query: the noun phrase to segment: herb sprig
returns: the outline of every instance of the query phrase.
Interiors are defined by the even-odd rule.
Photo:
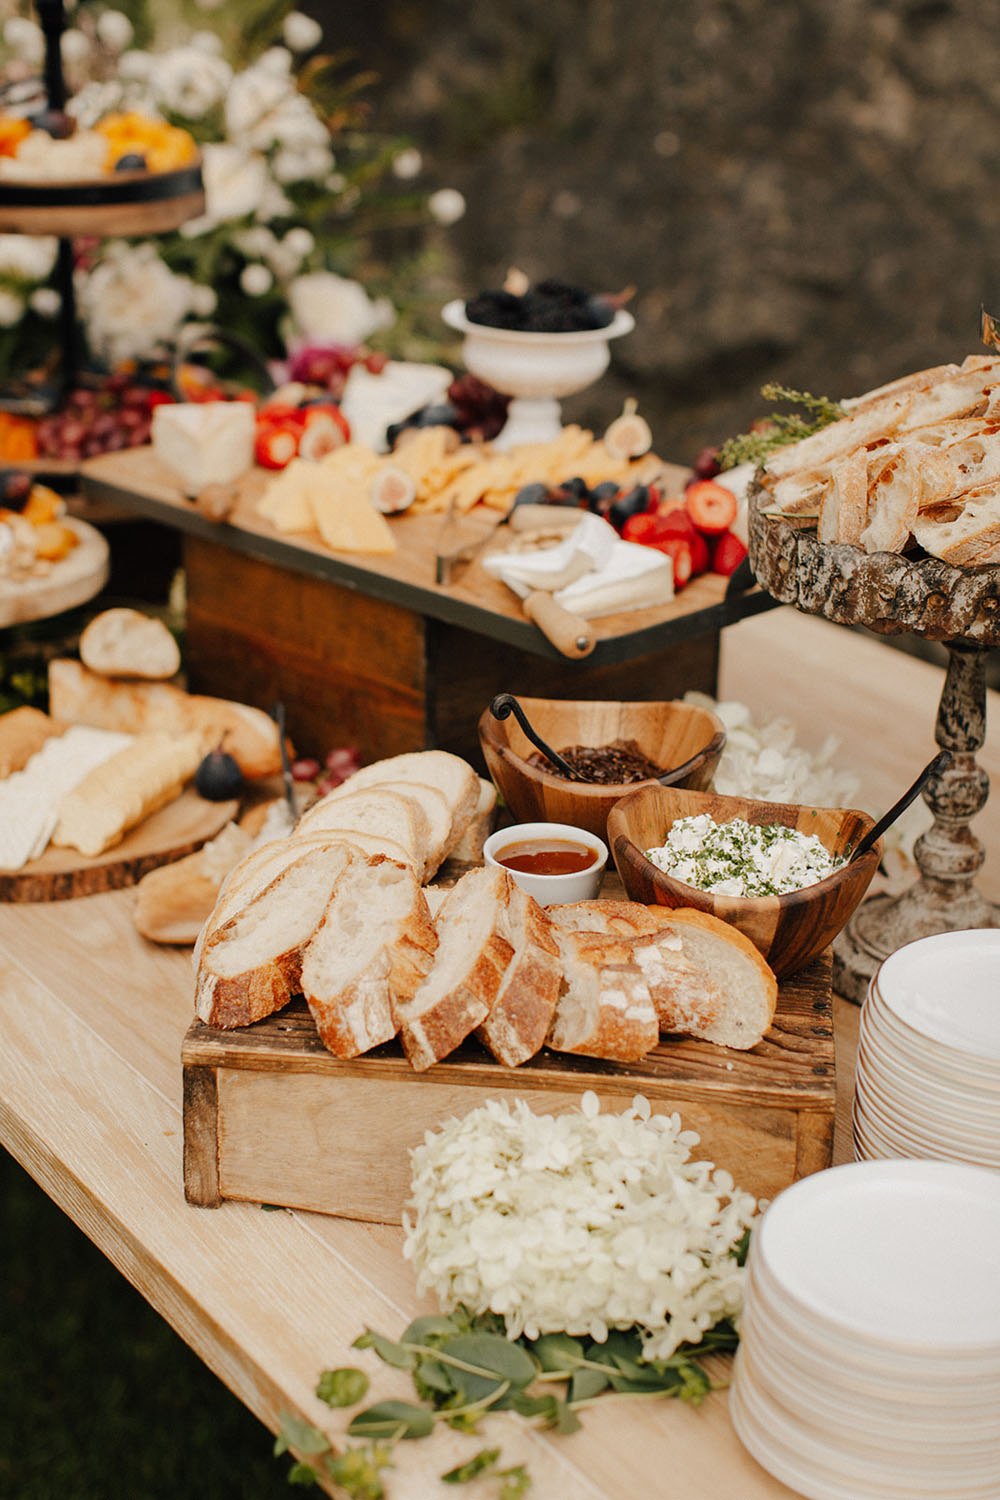
[[[638,1328],[610,1331],[604,1343],[556,1332],[536,1339],[507,1339],[502,1318],[492,1314],[473,1315],[460,1305],[452,1314],[418,1317],[396,1342],[370,1329],[356,1340],[354,1347],[372,1350],[387,1364],[410,1372],[420,1404],[394,1400],[378,1402],[359,1411],[348,1424],[347,1436],[367,1440],[336,1453],[328,1437],[317,1428],[285,1413],[274,1451],[279,1455],[294,1448],[303,1457],[289,1470],[289,1483],[308,1486],[327,1476],[357,1500],[384,1500],[384,1476],[397,1441],[427,1437],[439,1422],[475,1435],[478,1420],[489,1411],[512,1410],[546,1428],[568,1434],[580,1428],[579,1410],[608,1397],[641,1399],[675,1397],[697,1406],[713,1388],[711,1377],[698,1361],[706,1355],[733,1351],[739,1339],[729,1319],[707,1331],[698,1345],[684,1345],[668,1358],[643,1360],[643,1337]],[[524,1465],[501,1467],[499,1448],[486,1448],[440,1477],[449,1484],[496,1480],[495,1500],[521,1500],[532,1484]],[[315,1394],[334,1408],[352,1406],[364,1400],[369,1388],[368,1376],[356,1368],[324,1371]],[[735,1252],[738,1259],[746,1252],[746,1235]]]
[[[796,406],[803,409],[784,413],[777,412],[758,423],[748,432],[729,439],[719,448],[718,463],[723,471],[745,463],[759,464],[772,452],[806,437],[845,416],[847,411],[840,403],[826,397],[818,397],[769,382],[760,389],[765,400]]]

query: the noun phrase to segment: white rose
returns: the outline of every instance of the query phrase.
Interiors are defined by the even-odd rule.
[[[26,17],[13,16],[7,19],[3,27],[3,41],[14,55],[23,61],[37,66],[43,62],[45,54],[44,34],[38,25]]]
[[[434,192],[428,200],[428,209],[434,219],[442,225],[450,225],[461,219],[466,211],[466,199],[457,189],[445,188]]]
[[[41,237],[13,234],[0,234],[0,274],[31,282],[45,280],[53,271],[58,251],[58,239],[49,236]]]
[[[275,46],[266,50],[257,61],[257,65],[266,72],[278,77],[290,78],[291,74],[293,58],[287,48]]]
[[[221,223],[242,218],[256,212],[263,196],[268,182],[266,162],[263,158],[252,154],[235,145],[210,143],[203,148],[202,171],[206,202],[206,214],[184,224],[181,231],[186,237],[194,237]]]
[[[239,282],[241,289],[249,296],[257,297],[263,295],[270,290],[274,283],[274,277],[268,267],[260,263],[251,263],[244,267],[240,275]]]
[[[192,283],[191,298],[193,312],[199,317],[210,317],[216,309],[217,303],[217,295],[214,289],[208,286]]]
[[[277,239],[271,230],[263,225],[256,225],[234,235],[233,241],[236,248],[248,258],[269,259],[272,251],[277,244]]]
[[[119,77],[123,80],[147,81],[152,75],[157,61],[153,54],[139,49],[132,49],[125,52],[118,62]]]
[[[112,367],[127,360],[153,357],[174,340],[185,318],[193,310],[197,286],[187,278],[173,274],[158,255],[153,244],[141,243],[133,246],[120,241],[108,243],[103,259],[88,273],[78,273],[76,280],[77,297],[93,351]]]
[[[134,34],[134,28],[128,16],[120,11],[110,10],[102,13],[96,21],[96,35],[101,44],[116,53],[124,51],[132,41]]]
[[[152,75],[152,81],[158,102],[168,111],[192,119],[200,118],[225,98],[232,78],[232,69],[224,59],[192,46],[175,48],[160,58]]]
[[[239,141],[248,136],[265,118],[289,98],[294,88],[289,79],[265,70],[258,64],[235,76],[232,81],[225,103],[225,117],[227,134],[231,139]]]
[[[396,314],[388,299],[381,298],[373,302],[360,284],[324,270],[298,277],[289,285],[289,304],[298,332],[305,338],[359,345],[374,332],[391,324]]]
[[[0,288],[0,327],[12,327],[19,322],[24,312],[25,302],[12,291],[6,288]]]
[[[325,147],[315,146],[302,149],[282,148],[276,152],[271,161],[271,169],[277,181],[284,184],[302,181],[313,181],[323,179],[335,165],[332,153]]]
[[[294,52],[309,51],[318,46],[322,39],[322,27],[312,18],[299,11],[292,11],[285,18],[282,34],[286,46]]]
[[[395,176],[402,180],[407,180],[417,177],[422,170],[423,160],[420,150],[411,147],[400,151],[393,160],[392,169]]]

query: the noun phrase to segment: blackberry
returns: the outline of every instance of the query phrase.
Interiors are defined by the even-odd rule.
[[[465,313],[468,321],[492,327],[508,329],[520,329],[524,327],[523,319],[522,298],[501,290],[491,290],[480,293],[465,304]]]

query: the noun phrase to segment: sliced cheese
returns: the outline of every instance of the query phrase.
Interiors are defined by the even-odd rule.
[[[50,739],[33,755],[24,768],[0,781],[0,867],[8,871],[21,869],[27,862],[41,855],[55,830],[61,800],[87,777],[89,773],[131,743],[132,737],[121,733],[81,726],[72,726],[61,735]]]
[[[386,519],[375,510],[365,493],[349,482],[339,482],[332,476],[321,493],[313,492],[312,501],[317,527],[326,545],[337,551],[390,554],[396,551],[396,543]]]
[[[310,496],[318,465],[294,458],[267,486],[257,505],[258,513],[273,524],[280,533],[312,532],[316,527]]]
[[[119,842],[127,830],[175,798],[196,769],[204,753],[204,740],[198,730],[178,735],[156,732],[137,735],[131,742],[93,770],[61,799],[52,840],[56,846],[71,847],[92,858]]]
[[[256,418],[254,405],[242,401],[201,403],[163,403],[155,408],[151,428],[151,440],[154,453],[176,474],[185,493],[195,496],[209,484],[228,484],[252,468]]]

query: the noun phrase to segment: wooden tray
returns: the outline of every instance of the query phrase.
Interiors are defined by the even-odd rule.
[[[474,1041],[424,1073],[413,1073],[395,1041],[347,1063],[325,1051],[303,1001],[251,1027],[223,1033],[195,1020],[182,1042],[185,1194],[190,1203],[210,1208],[232,1198],[316,1210],[346,1218],[398,1224],[410,1189],[409,1152],[431,1128],[490,1099],[525,1099],[539,1114],[576,1108],[584,1090],[594,1089],[605,1109],[622,1110],[641,1092],[659,1114],[675,1111],[702,1138],[699,1153],[731,1171],[738,1184],[767,1199],[797,1178],[831,1165],[836,1087],[829,953],[781,985],[775,1023],[760,1045],[748,1054],[689,1039],[664,1039],[642,1063],[624,1065],[545,1051],[516,1070],[502,1068]]]
[[[0,231],[65,237],[86,236],[134,236],[167,233],[204,211],[205,200],[200,161],[169,172],[123,172],[96,179],[67,182],[25,182],[11,179],[0,181]]]
[[[238,813],[239,801],[212,802],[202,798],[190,786],[175,801],[165,806],[129,832],[121,843],[99,856],[88,858],[71,849],[49,847],[41,856],[17,871],[0,871],[0,900],[11,902],[54,901],[95,894],[136,884],[150,870],[190,854],[216,835]]]
[[[64,612],[90,600],[101,590],[109,576],[109,547],[103,535],[88,523],[71,517],[65,517],[63,522],[75,532],[79,540],[78,545],[44,575],[16,581],[0,578],[0,628],[45,618]]]

